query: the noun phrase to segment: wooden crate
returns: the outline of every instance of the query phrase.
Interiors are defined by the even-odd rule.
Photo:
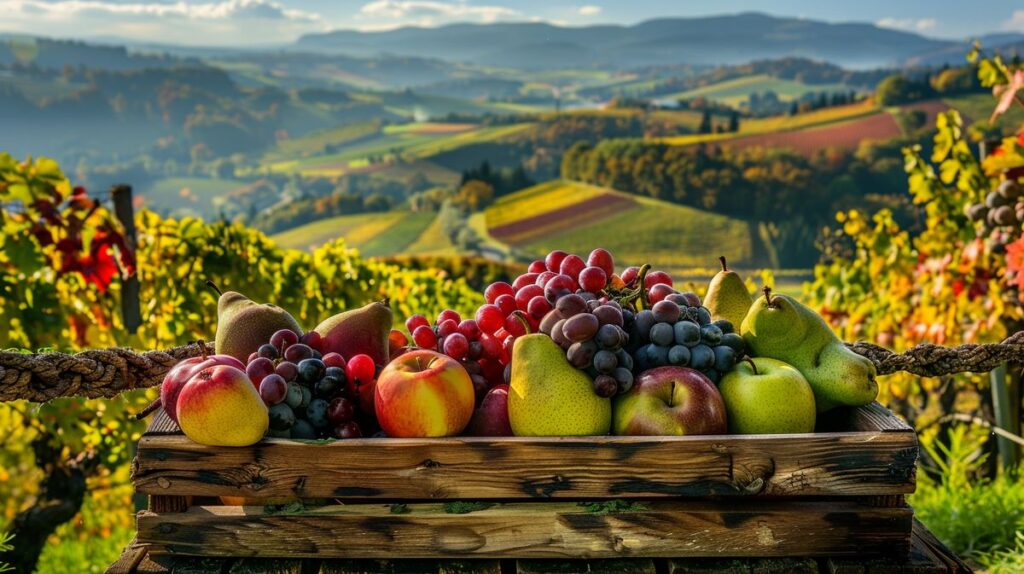
[[[151,508],[138,514],[138,542],[154,554],[249,557],[379,559],[408,558],[548,558],[815,557],[901,555],[909,552],[913,515],[903,496],[914,491],[918,448],[915,432],[878,404],[831,414],[814,434],[741,436],[368,439],[317,442],[268,439],[246,448],[205,447],[188,440],[162,412],[140,441],[132,476],[137,492],[151,496]],[[228,506],[218,497],[244,497],[269,506]]]

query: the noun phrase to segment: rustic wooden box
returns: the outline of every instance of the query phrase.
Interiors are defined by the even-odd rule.
[[[201,556],[367,558],[533,558],[855,556],[906,554],[910,549],[913,515],[903,496],[914,491],[918,448],[915,432],[879,404],[829,414],[814,434],[674,437],[613,437],[366,439],[323,442],[268,439],[247,448],[205,447],[188,440],[162,412],[140,440],[132,475],[137,492],[150,496],[150,509],[138,514],[138,542],[151,552]],[[267,506],[228,506],[218,497],[244,497],[274,504]]]

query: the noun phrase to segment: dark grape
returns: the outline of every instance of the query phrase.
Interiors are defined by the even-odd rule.
[[[712,367],[715,360],[715,356],[711,348],[704,344],[700,344],[690,349],[691,356],[690,361],[690,366],[699,370],[703,370]]]
[[[284,356],[285,360],[295,363],[297,363],[302,360],[310,358],[313,356],[313,349],[304,343],[299,343],[292,345],[285,349]]]
[[[686,320],[676,323],[673,327],[675,343],[689,347],[697,345],[701,339],[701,331],[699,326],[695,323]]]
[[[592,364],[594,357],[597,352],[597,345],[592,341],[588,340],[586,341],[573,343],[567,350],[567,359],[573,366],[579,369],[584,369]]]
[[[733,325],[727,320],[723,319],[719,319],[712,322],[712,326],[713,325],[719,328],[723,335],[726,334],[734,333],[735,329]]]
[[[338,353],[332,352],[325,354],[322,358],[323,361],[328,368],[334,367],[338,367],[344,369],[346,365],[346,362],[343,356]]]
[[[275,372],[275,365],[270,359],[263,357],[258,357],[246,365],[246,374],[254,385],[258,386],[265,377]]]
[[[618,391],[618,384],[614,378],[606,374],[602,374],[594,378],[593,385],[595,393],[600,397],[605,398],[609,398],[615,395]]]
[[[593,361],[593,366],[599,373],[606,374],[612,373],[618,366],[618,360],[613,352],[606,350],[601,350],[594,354]]]
[[[285,400],[286,404],[293,409],[299,408],[303,401],[303,396],[302,387],[295,383],[289,383]]]
[[[735,333],[727,333],[722,336],[721,344],[732,348],[738,356],[744,352],[745,348],[745,344],[741,336]]]
[[[619,367],[612,374],[612,376],[616,381],[618,388],[618,393],[622,394],[627,392],[632,388],[634,381],[634,377],[631,371],[627,368]]]
[[[257,356],[263,358],[270,360],[277,360],[280,356],[279,348],[269,343],[265,344],[261,345],[257,351]]]
[[[316,430],[307,420],[297,419],[290,430],[290,438],[298,440],[314,440],[318,438]]]
[[[721,377],[721,373],[714,369],[707,369],[702,371],[701,371],[711,382],[717,384]]]
[[[554,326],[561,320],[563,320],[561,313],[556,310],[552,310],[546,314],[540,323],[539,331],[550,336],[552,335]]]
[[[736,352],[731,348],[724,345],[713,347],[714,359],[714,368],[718,371],[724,373],[729,371],[736,365]]]
[[[651,342],[660,346],[671,346],[674,340],[674,333],[673,326],[666,323],[657,323],[651,328],[649,337]]]
[[[632,356],[625,349],[620,349],[616,354],[620,367],[632,371],[634,366],[634,361]]]
[[[321,398],[315,398],[310,401],[306,408],[306,419],[312,424],[314,428],[320,429],[325,428],[329,425],[329,422],[327,414],[329,403],[325,400]]]
[[[622,340],[620,334],[621,329],[613,324],[605,324],[600,327],[595,337],[595,339],[602,348],[615,350],[622,345]]]
[[[289,430],[295,423],[295,416],[292,407],[286,403],[280,403],[269,407],[268,411],[270,422],[270,428],[277,430]]]
[[[596,309],[602,305],[601,301],[595,298],[593,299],[587,300],[587,306],[588,312],[593,313]]]
[[[310,349],[318,351],[321,349],[322,339],[321,335],[315,331],[309,331],[302,335],[299,340],[303,344],[307,345]]]
[[[343,386],[343,381],[331,376],[325,376],[314,384],[313,391],[315,396],[325,398],[329,398],[336,394]]]
[[[275,368],[275,372],[282,377],[285,381],[290,382],[294,381],[297,377],[297,367],[293,362],[284,361],[277,364]]]
[[[597,317],[589,313],[582,313],[573,316],[566,320],[562,328],[562,331],[565,337],[574,342],[581,342],[592,338],[597,332],[599,328],[599,323]]]
[[[360,426],[351,420],[350,422],[344,423],[333,428],[331,433],[334,438],[341,439],[346,439],[359,438],[363,436]]]
[[[296,344],[299,340],[299,335],[289,329],[281,329],[272,334],[268,343],[278,350],[282,350],[292,345]],[[278,358],[276,357],[267,357],[270,358]]]
[[[587,302],[579,294],[570,294],[557,300],[555,304],[555,309],[564,317],[568,319],[573,316],[587,311]]]
[[[282,403],[287,395],[288,389],[287,382],[279,375],[275,373],[267,376],[259,383],[259,393],[265,404],[271,406]]]
[[[307,387],[303,386],[299,386],[299,390],[302,395],[302,399],[299,405],[300,408],[304,408],[307,407],[312,399],[312,391]]]
[[[718,327],[712,324],[708,324],[701,328],[701,332],[702,342],[712,347],[720,344],[723,333]]]
[[[648,309],[637,312],[634,320],[638,330],[642,338],[649,341],[649,332],[656,322],[653,313]]]
[[[482,357],[482,344],[478,341],[472,341],[469,345],[469,350],[467,356],[467,358],[474,362],[473,364],[476,364],[475,361]]]
[[[683,292],[682,295],[687,301],[690,307],[699,307],[703,304],[700,298],[696,293],[690,292]]]
[[[674,345],[669,349],[668,360],[672,365],[685,366],[689,364],[691,355],[690,350],[688,347],[681,345]]]
[[[545,297],[552,302],[557,302],[562,297],[572,294],[576,287],[575,280],[567,275],[559,274],[548,280],[544,287],[545,291]]]
[[[669,349],[668,347],[651,344],[647,346],[647,358],[649,363],[654,366],[664,366],[669,364],[668,359],[668,353]]]
[[[326,367],[322,360],[313,358],[301,360],[298,364],[298,380],[303,384],[312,385],[323,377]]]
[[[580,296],[587,302],[589,308],[589,301],[593,301],[598,299],[597,295],[592,292],[580,289],[576,294]]]
[[[474,388],[474,393],[477,404],[481,402],[490,388],[490,385],[486,378],[479,374],[472,374],[470,378]]]
[[[594,315],[602,325],[609,325],[624,326],[625,322],[622,309],[609,304],[607,305],[602,305],[596,309],[594,309]]]
[[[327,412],[327,416],[331,423],[338,424],[350,421],[355,416],[356,406],[352,400],[344,397],[338,397],[330,401]]]
[[[652,306],[651,310],[654,316],[655,321],[659,322],[672,324],[679,320],[681,312],[680,306],[673,302],[666,300],[662,300]]]
[[[343,367],[335,366],[327,366],[324,372],[324,377],[331,377],[336,379],[341,382],[345,382],[347,375],[345,370]]]
[[[702,307],[698,307],[696,311],[697,315],[697,322],[702,326],[707,325],[711,323],[711,319],[710,312],[706,308]]]

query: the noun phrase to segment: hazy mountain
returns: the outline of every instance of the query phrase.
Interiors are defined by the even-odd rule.
[[[927,38],[916,34],[860,23],[828,23],[811,20],[776,17],[759,13],[693,18],[660,18],[629,26],[560,27],[544,23],[455,24],[434,28],[408,27],[388,31],[366,32],[343,30],[303,36],[296,43],[294,48],[366,56],[385,54],[413,55],[492,66],[503,66],[531,69],[612,67],[623,68],[679,63],[713,65],[741,63],[752,60],[795,56],[829,61],[844,66],[862,68],[894,65],[953,47],[960,43]]]
[[[182,59],[164,54],[141,54],[130,51],[125,46],[28,36],[24,35],[0,34],[0,66],[8,66],[17,64],[34,66],[45,69],[58,69],[68,66],[74,68],[81,67],[111,70],[132,70],[198,64],[198,59]]]

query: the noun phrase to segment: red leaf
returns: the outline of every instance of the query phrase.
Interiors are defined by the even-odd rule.
[[[1023,237],[1006,246],[1007,253],[1006,255],[1007,269],[1013,276],[1013,280],[1015,284],[1019,289],[1024,290],[1024,237]]]

